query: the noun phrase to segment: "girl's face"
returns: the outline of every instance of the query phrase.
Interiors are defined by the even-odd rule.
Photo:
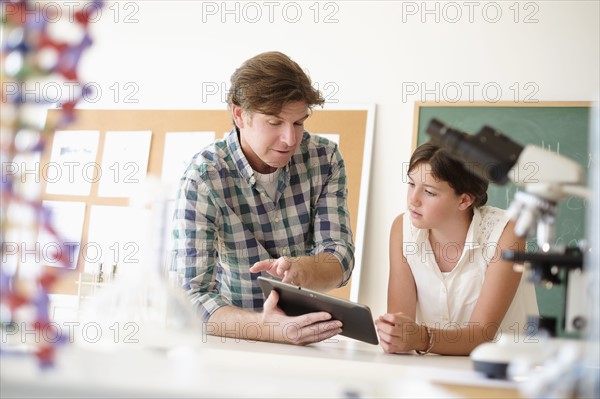
[[[453,223],[463,210],[468,209],[472,201],[471,197],[467,194],[457,195],[453,188],[445,181],[439,179],[434,176],[428,163],[421,162],[414,167],[408,174],[408,189],[407,202],[413,225],[418,228],[429,229],[437,229]]]

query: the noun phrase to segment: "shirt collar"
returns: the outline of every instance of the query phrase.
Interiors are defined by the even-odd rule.
[[[249,184],[253,185],[257,182],[254,176],[254,171],[248,162],[242,150],[238,135],[237,129],[234,127],[226,138],[227,145],[232,155],[232,158],[241,177],[243,177]]]

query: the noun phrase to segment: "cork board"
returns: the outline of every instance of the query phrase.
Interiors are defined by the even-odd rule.
[[[306,130],[316,134],[339,134],[339,145],[346,164],[348,179],[348,203],[356,247],[356,260],[353,276],[348,285],[330,292],[335,296],[356,301],[358,297],[359,280],[361,271],[362,249],[368,192],[375,108],[373,105],[353,106],[341,106],[326,110],[316,109],[305,124]],[[91,130],[99,132],[98,150],[96,154],[96,163],[100,165],[108,131],[151,131],[151,142],[148,160],[147,172],[159,176],[162,170],[166,132],[214,131],[218,139],[231,130],[232,124],[229,112],[225,109],[218,110],[76,110],[75,120],[62,130]],[[41,178],[41,200],[64,201],[76,201],[85,203],[85,214],[81,242],[82,247],[86,243],[90,234],[90,212],[92,206],[97,205],[128,207],[128,198],[99,196],[98,190],[102,176],[96,181],[92,182],[90,195],[70,195],[46,193],[46,182]],[[65,274],[64,278],[55,286],[53,292],[63,294],[75,294],[78,274],[83,268],[85,253],[80,251],[76,269]],[[41,169],[50,162],[52,143],[51,136],[41,158]],[[59,110],[49,110],[47,120],[50,127],[60,116]]]

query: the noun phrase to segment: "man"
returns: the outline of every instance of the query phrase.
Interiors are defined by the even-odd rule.
[[[331,320],[329,313],[317,312],[290,318],[277,306],[278,295],[274,290],[265,301],[256,279],[263,272],[287,282],[315,290],[326,291],[347,284],[354,266],[354,249],[346,200],[347,192],[344,162],[336,144],[305,132],[303,125],[314,105],[323,105],[324,99],[298,64],[282,53],[266,52],[247,60],[232,75],[228,103],[234,125],[230,135],[197,153],[182,178],[174,218],[175,253],[178,270],[184,274],[184,283],[210,334],[262,341],[285,342],[303,345],[327,339],[341,332],[341,322]]]

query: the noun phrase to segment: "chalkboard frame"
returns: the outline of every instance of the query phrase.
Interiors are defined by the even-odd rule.
[[[456,116],[463,112],[470,112],[474,114],[480,110],[486,110],[496,109],[500,112],[508,111],[509,107],[514,109],[535,110],[546,108],[549,112],[561,110],[565,111],[570,115],[582,108],[588,111],[575,119],[582,124],[579,131],[585,131],[585,137],[580,137],[581,152],[574,157],[566,151],[558,151],[562,154],[576,160],[584,167],[584,171],[589,174],[591,151],[589,147],[590,119],[593,103],[585,101],[575,101],[551,102],[547,101],[532,103],[498,102],[494,103],[484,102],[416,102],[414,110],[414,124],[411,153],[419,145],[427,141],[428,137],[424,132],[431,117],[435,116],[443,122],[472,134],[476,133],[485,124],[501,130],[520,144],[533,144],[524,142],[501,126],[495,124],[493,120],[485,121],[479,126],[471,126],[467,128],[454,120],[430,114],[436,110],[445,109],[445,115],[452,114]],[[576,228],[573,235],[561,235],[559,220],[557,220],[557,239],[554,244],[575,245],[577,240],[583,239],[586,231],[585,226],[585,209],[587,205],[584,200],[576,198],[570,198],[562,202],[558,209],[558,218],[570,211],[578,212],[575,218],[568,223]],[[540,315],[556,317],[558,325],[564,325],[565,287],[560,285],[550,288],[536,286]],[[512,199],[517,186],[510,182],[507,186],[498,186],[491,184],[487,194],[491,196],[488,204],[497,206],[489,192],[497,189],[500,194],[504,189],[506,199]],[[530,236],[527,244],[528,250],[537,250],[537,245],[535,237]],[[551,138],[541,146],[553,150],[563,149],[559,146],[553,146]],[[569,139],[578,138],[573,135]],[[572,145],[572,139],[568,144]]]

